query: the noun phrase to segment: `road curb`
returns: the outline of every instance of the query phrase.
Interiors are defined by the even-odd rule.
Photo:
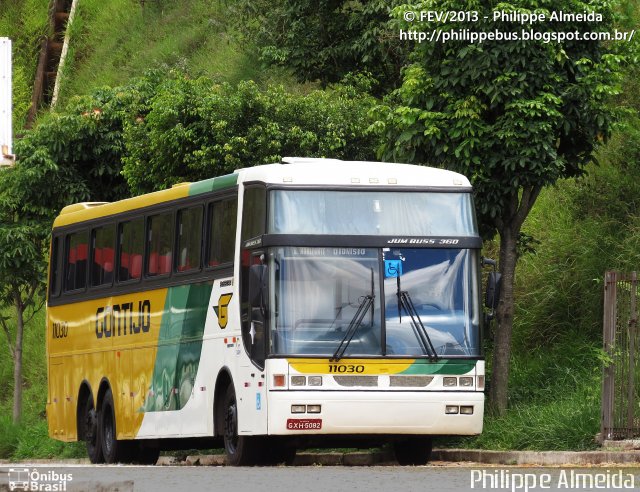
[[[453,462],[467,462],[502,465],[532,465],[547,466],[570,465],[592,465],[640,463],[640,451],[546,451],[542,452],[534,451],[500,451],[453,449],[441,449],[433,451],[431,460]]]
[[[493,465],[507,465],[570,466],[632,464],[640,463],[640,451],[585,451],[581,452],[565,451],[503,451],[452,449],[434,449],[430,460],[439,462],[484,464]],[[371,466],[385,464],[396,464],[391,452],[381,452],[352,452],[348,453],[330,452],[298,452],[293,466]],[[159,459],[158,465],[221,466],[226,464],[224,455],[195,455],[187,457],[185,461],[179,461],[173,457],[166,456]]]
[[[433,449],[431,461],[447,463],[499,465],[511,466],[517,465],[558,466],[619,465],[640,464],[640,450],[620,451],[584,451],[580,452],[568,451],[500,451],[469,449]],[[301,452],[296,455],[294,466],[359,466],[390,465],[396,464],[391,451],[379,451],[373,452],[363,451],[346,453],[334,452]],[[163,466],[226,466],[225,454],[216,455],[188,455],[185,460],[170,456],[161,456],[156,464]],[[60,465],[89,465],[88,459],[34,459],[24,461],[24,463],[43,465],[51,464]],[[0,465],[10,465],[15,463],[7,460],[0,460]]]

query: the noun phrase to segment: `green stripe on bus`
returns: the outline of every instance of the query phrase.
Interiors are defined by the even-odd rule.
[[[184,407],[191,395],[201,356],[204,328],[212,287],[212,283],[202,283],[168,288],[160,329],[157,352],[151,384],[150,393],[141,412],[178,410]]]
[[[214,191],[234,186],[237,184],[238,175],[236,174],[227,175],[213,178],[191,184],[189,188],[189,196],[194,196],[200,194]]]
[[[455,375],[461,375],[466,374],[473,370],[476,365],[476,361],[466,361],[444,360],[445,361],[432,362],[428,360],[418,360],[404,371],[401,374],[420,375],[448,374]]]

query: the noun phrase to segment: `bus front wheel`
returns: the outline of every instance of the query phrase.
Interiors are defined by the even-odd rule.
[[[238,415],[236,395],[233,386],[229,385],[225,394],[223,408],[224,413],[223,424],[224,446],[228,464],[234,466],[248,466],[255,465],[259,456],[258,442],[258,438],[254,437],[238,435]]]
[[[401,466],[413,465],[423,465],[427,464],[430,458],[432,449],[432,441],[430,437],[424,436],[413,436],[394,441],[394,450],[396,459]]]

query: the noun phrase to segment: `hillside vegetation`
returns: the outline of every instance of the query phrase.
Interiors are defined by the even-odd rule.
[[[473,439],[443,440],[438,444],[501,449],[594,449],[594,436],[599,430],[601,365],[602,281],[606,269],[632,270],[640,267],[640,85],[637,42],[631,47],[635,54],[626,70],[624,92],[615,103],[625,111],[621,124],[609,142],[598,152],[599,165],[592,164],[586,177],[564,181],[543,191],[522,230],[532,239],[522,253],[516,274],[517,302],[515,316],[509,411],[501,418],[486,417],[484,434]],[[64,72],[60,108],[77,95],[88,94],[100,87],[123,85],[150,69],[178,69],[191,77],[204,76],[234,85],[243,80],[256,80],[260,86],[282,84],[290,91],[308,93],[310,87],[298,84],[283,68],[264,68],[257,55],[231,26],[234,15],[240,15],[232,2],[197,0],[147,2],[145,9],[133,0],[82,0],[71,30],[71,46]],[[11,391],[0,394],[0,458],[14,458],[84,455],[82,444],[64,444],[48,439],[45,417],[46,382],[44,314],[42,310],[29,322],[25,334],[25,416],[20,427],[11,424]],[[42,0],[20,0],[0,3],[0,35],[14,38],[15,119],[19,128],[28,107],[39,37],[46,32],[46,9]],[[0,344],[0,387],[11,388],[12,362],[3,337]],[[623,2],[618,22],[625,27],[639,26],[640,9],[634,1]],[[496,244],[486,244],[486,255],[495,257]]]

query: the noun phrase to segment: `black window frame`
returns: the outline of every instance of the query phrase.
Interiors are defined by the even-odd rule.
[[[233,254],[230,261],[211,268],[206,268],[207,242],[208,240],[209,204],[225,200],[234,200],[236,205],[235,226],[237,232],[238,184],[236,186],[192,196],[187,196],[109,215],[58,227],[52,231],[52,238],[59,238],[58,264],[60,273],[61,285],[59,294],[55,296],[51,288],[46,295],[51,307],[115,296],[128,295],[147,291],[216,280],[233,276],[234,266],[238,256],[235,243],[236,235],[232,236]],[[65,292],[66,263],[68,259],[66,237],[87,230],[88,249],[92,244],[92,231],[110,224],[115,225],[116,237],[115,275],[111,285],[90,287],[91,278],[88,269],[85,275],[85,288]],[[203,207],[203,228],[201,242],[201,266],[199,270],[194,269],[184,272],[174,272],[175,258],[178,244],[177,225],[177,214],[179,210],[192,208],[198,206]],[[171,213],[173,232],[172,240],[173,256],[170,274],[145,277],[145,268],[148,261],[147,222],[149,218],[164,213]],[[143,263],[140,277],[136,279],[120,280],[120,274],[122,247],[120,243],[123,224],[141,220],[143,240]],[[88,250],[88,258],[92,259],[93,252]]]
[[[48,282],[49,298],[56,298],[60,296],[62,292],[64,273],[64,257],[62,253],[65,247],[61,247],[61,243],[63,243],[64,237],[63,235],[52,235],[50,251],[49,277]]]

